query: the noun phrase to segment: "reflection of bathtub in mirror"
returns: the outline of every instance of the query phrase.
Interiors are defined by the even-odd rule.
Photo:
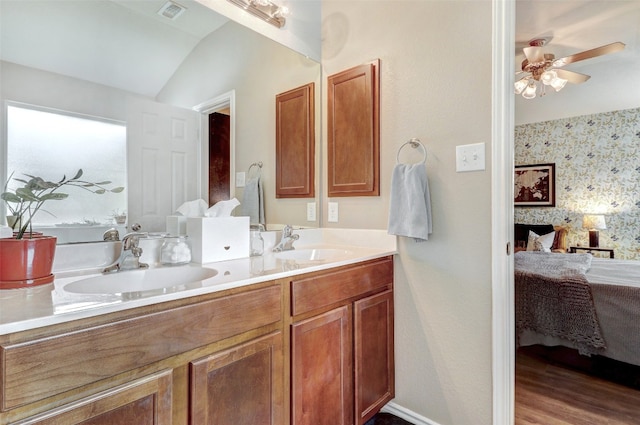
[[[318,198],[279,201],[275,197],[275,164],[272,152],[275,141],[274,103],[276,94],[311,81],[320,89],[321,70],[318,64],[230,20],[193,46],[187,55],[158,67],[162,72],[149,73],[139,69],[124,69],[116,73],[113,66],[100,66],[99,60],[109,61],[106,49],[86,55],[71,47],[60,50],[54,35],[62,32],[56,25],[66,21],[53,18],[54,14],[66,12],[50,2],[37,2],[38,6],[29,6],[29,2],[0,2],[3,48],[0,55],[2,70],[0,84],[3,88],[2,100],[10,100],[93,116],[128,122],[128,143],[135,143],[144,136],[139,130],[152,121],[157,109],[178,109],[193,116],[194,130],[198,132],[201,115],[190,109],[234,88],[236,95],[236,117],[252,117],[241,121],[234,130],[236,146],[231,156],[238,171],[245,171],[256,160],[265,161],[264,178],[267,220],[317,227],[318,221],[306,222],[306,202],[319,202]],[[160,149],[153,140],[141,140],[137,148],[129,146],[127,191],[128,195],[128,223],[141,222],[145,231],[163,231],[166,217],[185,200],[206,197],[206,183],[200,170],[206,171],[206,162],[201,160],[202,151],[196,150],[196,161],[179,162],[178,169],[174,168],[177,156],[171,156],[170,141]],[[126,87],[137,84],[128,77],[154,78],[161,73],[165,79],[158,91],[137,92]],[[30,23],[49,35],[32,49],[8,44],[9,39],[21,43],[29,38],[19,36],[33,30]],[[113,1],[78,2],[82,6],[73,13],[87,13],[91,7],[108,8],[113,15],[121,6]],[[191,132],[192,128],[167,118],[158,120],[167,126],[169,136]],[[40,47],[56,52],[56,58],[43,54],[32,59],[24,58],[19,61],[9,53],[17,51],[38,53]],[[190,11],[197,11],[203,21],[219,15],[195,2],[188,1]],[[147,16],[141,26],[147,35],[164,26],[154,17],[151,25]],[[233,59],[212,60],[212,51],[222,49],[233,55]],[[123,32],[117,35],[131,38],[131,45],[141,42],[124,27],[125,20],[121,20]],[[102,75],[95,77],[78,73],[81,67],[100,70]],[[154,55],[154,49],[141,49],[166,61],[172,56],[167,49],[163,55]],[[67,41],[96,39],[66,33]],[[0,186],[9,172],[0,167]],[[89,66],[80,62],[82,56],[96,62]],[[13,7],[24,6],[23,15],[17,16]],[[146,186],[153,182],[159,183],[153,191]],[[224,35],[227,39],[216,40],[215,33]],[[111,87],[106,79],[120,80]],[[132,120],[130,114],[135,112],[140,118]],[[153,194],[170,199],[153,199]],[[59,242],[79,240],[62,238]],[[30,12],[26,19],[16,19]],[[64,58],[64,52],[75,55]],[[241,196],[241,187],[235,197]],[[316,140],[320,140],[318,128]]]

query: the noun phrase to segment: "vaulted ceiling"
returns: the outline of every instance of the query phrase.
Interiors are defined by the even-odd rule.
[[[129,91],[150,97],[155,97],[182,62],[202,39],[226,23],[227,19],[193,0],[179,0],[188,9],[174,21],[158,14],[158,10],[165,4],[167,0],[55,0],[0,0],[0,59]]]

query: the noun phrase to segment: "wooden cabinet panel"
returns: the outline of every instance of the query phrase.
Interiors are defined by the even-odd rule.
[[[292,391],[292,425],[347,425],[353,423],[352,333],[351,306],[345,306],[292,325],[292,377],[291,381]]]
[[[281,332],[277,332],[191,363],[191,380],[190,425],[215,425],[219,424],[248,425],[284,425],[283,411],[284,399],[283,340]]]
[[[97,394],[78,401],[27,419],[14,423],[14,425],[104,425],[125,424],[148,425],[170,425],[172,421],[172,378],[171,371],[167,370]]]
[[[380,60],[361,65],[328,77],[328,197],[351,196],[379,196],[379,165],[380,161],[379,144],[379,78]]]
[[[17,344],[0,347],[0,356],[3,411],[125,372],[207,344],[282,320],[281,291],[280,284],[250,291],[100,326]]]
[[[394,397],[394,325],[393,294],[391,290],[354,302],[354,332],[355,346],[354,350],[355,368],[355,402],[356,424],[361,425],[371,419],[380,408]]]
[[[315,86],[313,82],[304,86],[276,95],[276,198],[311,198],[315,196],[315,119],[314,96]]]
[[[309,312],[376,291],[380,291],[386,288],[391,288],[393,280],[393,260],[391,256],[361,265],[348,267],[334,272],[321,272],[300,276],[291,280],[292,302],[292,315],[296,315]]]

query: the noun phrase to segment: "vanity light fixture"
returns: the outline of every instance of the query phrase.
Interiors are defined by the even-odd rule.
[[[589,247],[599,247],[599,230],[603,230],[606,229],[605,215],[593,214],[585,214],[583,217],[583,222],[582,227],[589,230]]]
[[[286,19],[290,12],[286,6],[279,6],[268,0],[227,0],[230,2],[259,18],[281,29],[285,25]]]

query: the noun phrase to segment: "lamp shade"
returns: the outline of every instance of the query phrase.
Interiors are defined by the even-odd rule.
[[[595,230],[601,230],[606,229],[605,219],[604,215],[584,215],[583,220],[582,227],[586,229]]]

